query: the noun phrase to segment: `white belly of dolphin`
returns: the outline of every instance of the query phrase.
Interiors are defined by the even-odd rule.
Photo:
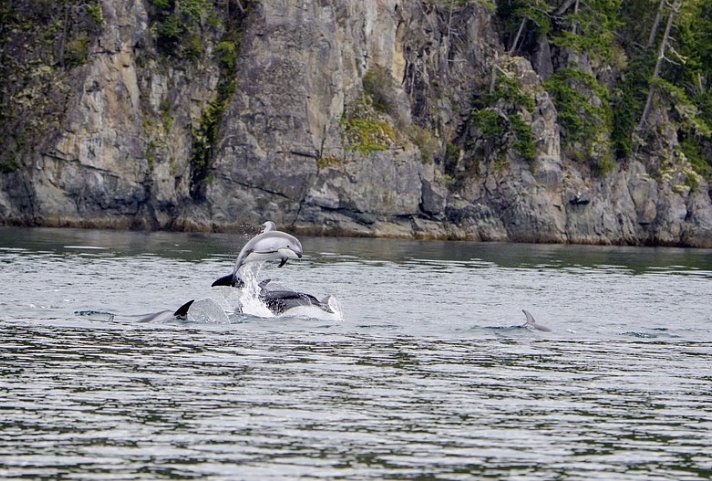
[[[244,258],[243,263],[263,262],[272,260],[293,259],[298,259],[299,257],[294,251],[288,248],[281,248],[274,251],[254,251],[250,253]]]
[[[269,252],[252,252],[246,256],[242,263],[246,263],[257,262],[262,262],[272,260],[278,260],[283,256],[277,251],[273,251]]]
[[[280,248],[282,249],[278,249],[279,256],[282,258],[293,259],[299,259],[299,256],[292,250],[288,248]]]
[[[306,305],[304,306],[298,306],[292,307],[277,315],[274,317],[287,318],[295,317],[293,318],[314,319],[328,321],[343,321],[343,316],[340,310],[333,312],[328,312],[318,306],[312,305]]]

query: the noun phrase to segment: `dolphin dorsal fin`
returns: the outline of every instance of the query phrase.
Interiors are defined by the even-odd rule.
[[[532,325],[532,326],[536,324],[536,322],[532,314],[528,311],[524,309],[521,310],[524,314],[526,318],[525,326],[528,325]]]
[[[540,331],[549,332],[552,330],[536,322],[533,316],[529,311],[522,309],[522,311],[526,317],[526,321],[523,327],[530,327]]]
[[[194,300],[190,300],[184,304],[175,311],[173,315],[178,318],[185,318],[191,305],[193,304]]]

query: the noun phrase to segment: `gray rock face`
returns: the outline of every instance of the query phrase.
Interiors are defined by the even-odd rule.
[[[694,189],[685,186],[683,168],[674,168],[663,177],[653,175],[639,159],[618,165],[608,176],[600,178],[562,152],[556,108],[541,84],[553,72],[548,44],[539,45],[534,69],[526,58],[507,56],[492,23],[492,12],[474,3],[450,9],[423,2],[388,0],[269,0],[255,3],[246,18],[235,73],[237,89],[224,110],[199,196],[191,184],[193,136],[208,103],[215,100],[221,72],[213,55],[218,36],[205,37],[205,53],[192,63],[172,64],[153,51],[149,18],[143,2],[134,0],[102,0],[103,30],[90,51],[88,63],[71,71],[72,89],[62,127],[26,154],[23,168],[3,176],[0,182],[0,221],[29,224],[231,231],[269,219],[296,232],[316,234],[604,244],[656,244],[712,247],[712,206],[704,180]],[[472,98],[488,85],[495,64],[516,78],[536,103],[533,111],[521,111],[534,136],[537,150],[532,163],[509,151],[501,164],[478,161],[476,152],[447,150],[469,119]],[[362,129],[378,130],[379,146],[356,145],[345,132],[367,97],[381,96],[385,106],[365,106],[373,116],[356,119]],[[454,161],[459,177],[456,183],[446,171],[445,164]],[[374,87],[363,80],[375,72],[383,73]],[[476,159],[477,173],[468,176],[466,160]]]

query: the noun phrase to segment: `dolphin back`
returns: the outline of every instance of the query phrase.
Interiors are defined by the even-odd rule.
[[[278,290],[270,291],[264,290],[259,297],[274,314],[282,314],[291,309],[298,307],[314,306],[319,308],[328,313],[334,313],[335,311],[332,307],[331,295],[322,301],[318,300],[315,296],[306,293],[287,290]]]

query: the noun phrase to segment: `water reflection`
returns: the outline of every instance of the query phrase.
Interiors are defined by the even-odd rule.
[[[646,248],[611,246],[590,246],[551,244],[518,244],[480,243],[461,241],[408,241],[381,239],[302,237],[305,253],[312,262],[325,263],[356,261],[396,262],[445,261],[463,263],[473,267],[490,264],[506,268],[594,268],[626,269],[637,274],[653,271],[712,271],[712,249]],[[0,246],[5,250],[19,249],[46,253],[106,256],[111,255],[124,255],[133,256],[146,254],[181,260],[198,261],[210,258],[234,258],[250,235],[121,231],[37,228],[30,229],[0,226]]]

